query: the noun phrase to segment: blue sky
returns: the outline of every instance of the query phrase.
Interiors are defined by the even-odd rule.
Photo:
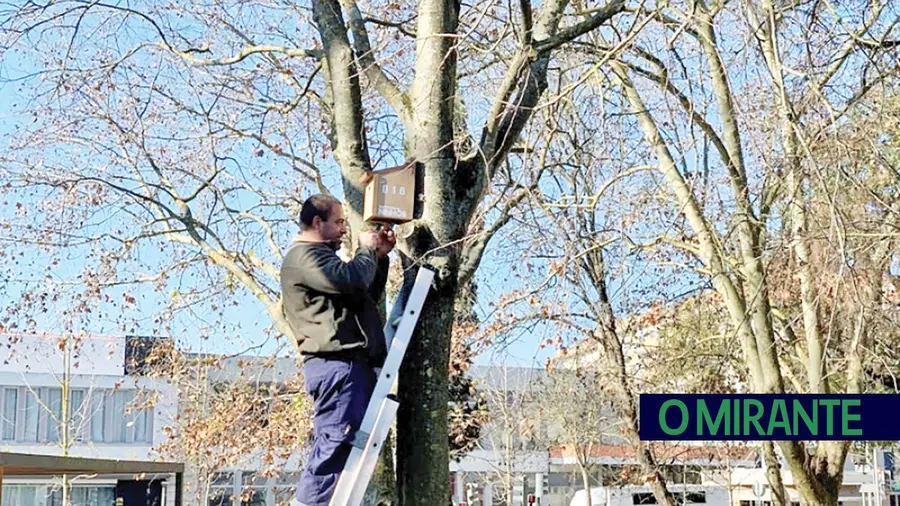
[[[270,324],[270,319],[263,305],[244,292],[233,298],[238,305],[224,312],[224,318],[213,313],[181,313],[169,323],[171,334],[183,343],[204,351],[268,353],[279,347],[290,354],[290,347],[265,336],[264,331]],[[82,257],[87,252],[73,249],[57,264],[51,266],[52,258],[35,252],[24,262],[15,267],[15,277],[3,280],[4,306],[14,302],[26,290],[42,284],[47,273],[55,281],[72,280],[89,264]],[[148,317],[168,302],[169,293],[156,292],[145,285],[126,290],[108,290],[112,295],[128,293],[139,301],[134,307],[104,304],[107,313],[126,314],[125,320],[135,323],[123,331],[113,318],[93,317],[87,325],[89,331],[106,335],[119,335],[123,333],[154,334],[161,326],[145,319],[142,313]],[[15,135],[17,125],[26,129],[31,119],[25,112],[29,104],[32,81],[8,82],[0,86],[0,148],[6,150]],[[477,362],[485,364],[497,362],[498,355],[518,365],[541,364],[551,353],[550,349],[538,350],[538,344],[545,336],[539,327],[534,333],[518,332],[509,346],[495,353],[487,353],[477,358]],[[511,277],[495,274],[505,269],[495,261],[495,252],[488,251],[478,278],[483,293],[478,305],[482,313],[489,312],[488,301],[516,287]],[[53,310],[37,316],[36,329],[45,332],[59,332],[65,325],[66,318],[62,314],[63,306],[59,305]],[[153,266],[165,261],[161,252],[148,248],[140,251],[139,259],[131,264],[138,270],[143,262],[151,274]],[[7,193],[5,203],[0,199],[0,216],[10,217],[16,213],[16,204],[24,202],[22,197],[12,198]],[[3,65],[4,78],[12,79],[28,73],[28,69],[8,59]],[[338,181],[334,180],[328,185],[334,187]]]
[[[34,314],[34,328],[39,331],[58,332],[72,324],[74,329],[109,335],[126,333],[145,334],[170,334],[181,342],[204,351],[269,353],[281,344],[265,337],[264,331],[271,323],[264,306],[244,291],[228,299],[237,305],[222,311],[179,312],[169,322],[153,322],[152,317],[171,300],[170,290],[156,291],[149,286],[139,285],[135,287],[105,290],[113,302],[99,304],[91,316],[74,321],[65,314],[68,299],[50,307],[48,312]],[[32,74],[38,67],[31,58],[40,58],[39,53],[27,57],[15,50],[4,53],[0,74],[6,82],[0,84],[0,149],[5,150],[18,136],[19,128],[27,131],[48,118],[34,118],[29,114],[35,90],[45,85],[40,78],[19,79]],[[44,284],[75,280],[91,262],[87,260],[89,254],[103,254],[86,248],[75,248],[57,256],[41,251],[24,251],[26,259],[11,267],[9,278],[0,281],[6,300],[3,306],[14,304],[26,291],[38,289]],[[482,291],[477,308],[483,315],[491,311],[490,301],[519,286],[496,258],[496,249],[504,247],[498,237],[485,259],[477,279]],[[496,362],[498,353],[520,365],[540,364],[552,353],[550,349],[538,350],[538,343],[547,336],[540,326],[529,332],[517,332],[509,345],[496,353],[489,353],[477,358],[480,363]],[[166,264],[168,253],[150,248],[143,248],[128,263],[128,269],[154,275],[154,266]],[[42,195],[9,194],[6,204],[0,203],[0,217],[11,218],[17,211],[16,204],[23,204],[34,216]],[[69,146],[61,154],[35,153],[50,163],[68,163],[70,155],[81,157],[81,163],[104,163],[88,150]],[[93,37],[91,31],[99,26],[97,19],[84,19],[82,34],[86,41]],[[338,194],[340,182],[333,171],[325,171],[325,184]],[[113,227],[119,218],[113,211],[97,222]],[[57,44],[52,34],[40,37],[34,44]],[[237,198],[243,208],[252,205],[246,194]],[[172,280],[170,284],[180,285],[182,290],[191,288],[191,280],[182,283]],[[134,297],[138,303],[129,306],[121,301],[125,296]],[[140,37],[145,27],[139,26],[131,35]],[[152,56],[141,53],[136,57],[152,61]],[[481,123],[476,112],[470,119],[476,124]],[[246,151],[239,163],[250,163]],[[283,234],[278,241],[286,245],[288,237]],[[375,129],[383,129],[385,124],[378,121]],[[399,160],[382,160],[381,165]]]
[[[164,290],[158,292],[149,286],[108,290],[113,302],[101,304],[101,310],[81,322],[93,332],[113,335],[125,332],[143,334],[170,334],[187,344],[209,351],[240,352],[261,346],[256,352],[271,352],[277,343],[265,337],[263,331],[271,322],[263,306],[244,291],[225,298],[221,303],[207,302],[198,313],[180,312],[169,321],[154,322],[145,316],[154,314],[171,301],[171,287],[189,288],[203,283],[187,278],[169,280]],[[520,278],[513,274],[510,266],[520,261],[523,247],[516,238],[499,236],[493,241],[476,278],[479,286],[478,312],[485,316],[492,311],[491,302],[526,283],[543,278],[548,261],[534,261],[536,272],[529,278]],[[640,258],[631,258],[624,262],[623,272],[609,283],[617,310],[638,309],[647,302],[640,294],[681,293],[691,288],[696,280],[673,270],[649,271]],[[4,288],[10,304],[26,290],[42,282],[49,266],[51,278],[57,281],[71,279],[84,270],[87,251],[75,250],[61,259],[34,253],[16,274],[18,281],[8,281]],[[528,329],[512,332],[509,346],[478,356],[477,363],[487,364],[505,358],[518,365],[542,364],[553,352],[552,348],[539,348],[539,343],[557,332],[553,325],[538,324]],[[0,144],[11,140],[17,126],[27,129],[47,118],[33,118],[25,113],[34,89],[42,85],[39,79],[6,83],[0,89]],[[166,264],[172,251],[144,248],[126,264],[135,271],[146,265],[151,275],[154,266]],[[277,176],[284,174],[284,168],[255,159],[246,145],[239,145],[229,163],[253,166]],[[36,153],[53,163],[103,163],[107,160],[95,159],[87,148],[71,149],[54,160],[54,154]],[[471,132],[477,132],[485,113],[485,100],[490,101],[491,89],[484,97],[466,96]],[[63,303],[48,312],[38,315],[37,328],[54,332],[67,323]],[[3,78],[16,78],[32,71],[12,52],[7,52],[2,65]],[[237,192],[229,203],[243,209],[252,207],[255,197],[247,192]],[[391,120],[375,124],[388,146],[397,141],[388,134]],[[205,276],[216,282],[222,270],[198,268],[190,275]],[[333,170],[326,171],[325,183],[336,192],[339,182]],[[15,202],[11,201],[0,208],[0,217],[8,217],[16,213]],[[173,65],[164,69],[171,82],[178,83],[180,69]],[[277,239],[282,248],[288,242],[291,231],[281,230]],[[112,213],[101,217],[104,224],[114,223],[123,217]],[[256,60],[248,59],[244,64],[237,66],[235,72],[252,68]],[[150,52],[137,55],[138,62],[154,62]],[[278,95],[279,89],[265,81],[265,93]],[[645,149],[634,156],[637,164],[648,156]],[[122,298],[127,296],[137,299],[136,305],[122,304]],[[181,126],[161,124],[159,128],[177,132]],[[128,35],[140,38],[145,35],[140,26]],[[24,200],[26,206],[34,204],[38,197],[32,196]],[[122,330],[118,323],[123,320],[135,323]],[[658,285],[666,278],[673,284],[663,289]],[[687,163],[692,165],[696,162],[689,153]],[[64,158],[70,155],[78,157],[76,162]],[[192,153],[178,153],[184,160]],[[85,28],[97,26],[86,20]],[[298,122],[303,119],[301,113],[295,113]],[[50,265],[55,260],[61,260],[59,265]],[[237,303],[223,308],[226,302]],[[297,27],[281,27],[290,31]],[[44,38],[41,43],[53,42]]]

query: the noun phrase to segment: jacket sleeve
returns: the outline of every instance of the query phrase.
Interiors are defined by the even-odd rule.
[[[381,258],[377,258],[377,265],[374,280],[369,288],[369,293],[373,300],[377,303],[379,302],[385,290],[390,264],[389,257],[386,256]]]
[[[315,248],[303,257],[298,268],[303,285],[320,292],[332,294],[357,294],[364,293],[368,290],[374,279],[376,270],[376,255],[373,249],[360,247],[355,256],[350,262],[345,262],[332,252],[322,248]]]

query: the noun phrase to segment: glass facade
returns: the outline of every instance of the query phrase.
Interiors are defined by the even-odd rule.
[[[69,396],[69,435],[73,441],[118,444],[153,444],[153,409],[140,406],[139,391],[132,389],[72,389]],[[8,442],[33,443],[58,443],[62,438],[62,389],[57,387],[0,386],[0,440]]]
[[[39,484],[4,484],[2,494],[2,506],[63,506],[62,491],[59,484],[47,483]],[[115,485],[76,485],[71,486],[71,506],[116,506]]]

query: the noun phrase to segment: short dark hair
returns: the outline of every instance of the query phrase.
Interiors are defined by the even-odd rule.
[[[332,207],[336,204],[341,204],[340,201],[333,197],[325,194],[317,194],[311,196],[305,200],[301,207],[300,218],[301,226],[305,228],[312,226],[314,218],[317,216],[326,221],[330,218]]]

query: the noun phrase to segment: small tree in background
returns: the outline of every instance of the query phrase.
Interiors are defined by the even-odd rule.
[[[156,451],[166,458],[185,463],[193,473],[193,479],[185,485],[187,489],[202,505],[212,500],[210,486],[214,474],[247,462],[257,469],[256,476],[266,478],[280,475],[289,458],[302,452],[310,443],[312,406],[303,390],[303,384],[296,365],[291,366],[293,373],[281,374],[276,369],[276,358],[251,359],[186,353],[176,349],[170,341],[154,348],[144,361],[144,375],[168,380],[179,392],[178,413],[171,413],[171,424],[162,429],[168,439],[157,446]]]

